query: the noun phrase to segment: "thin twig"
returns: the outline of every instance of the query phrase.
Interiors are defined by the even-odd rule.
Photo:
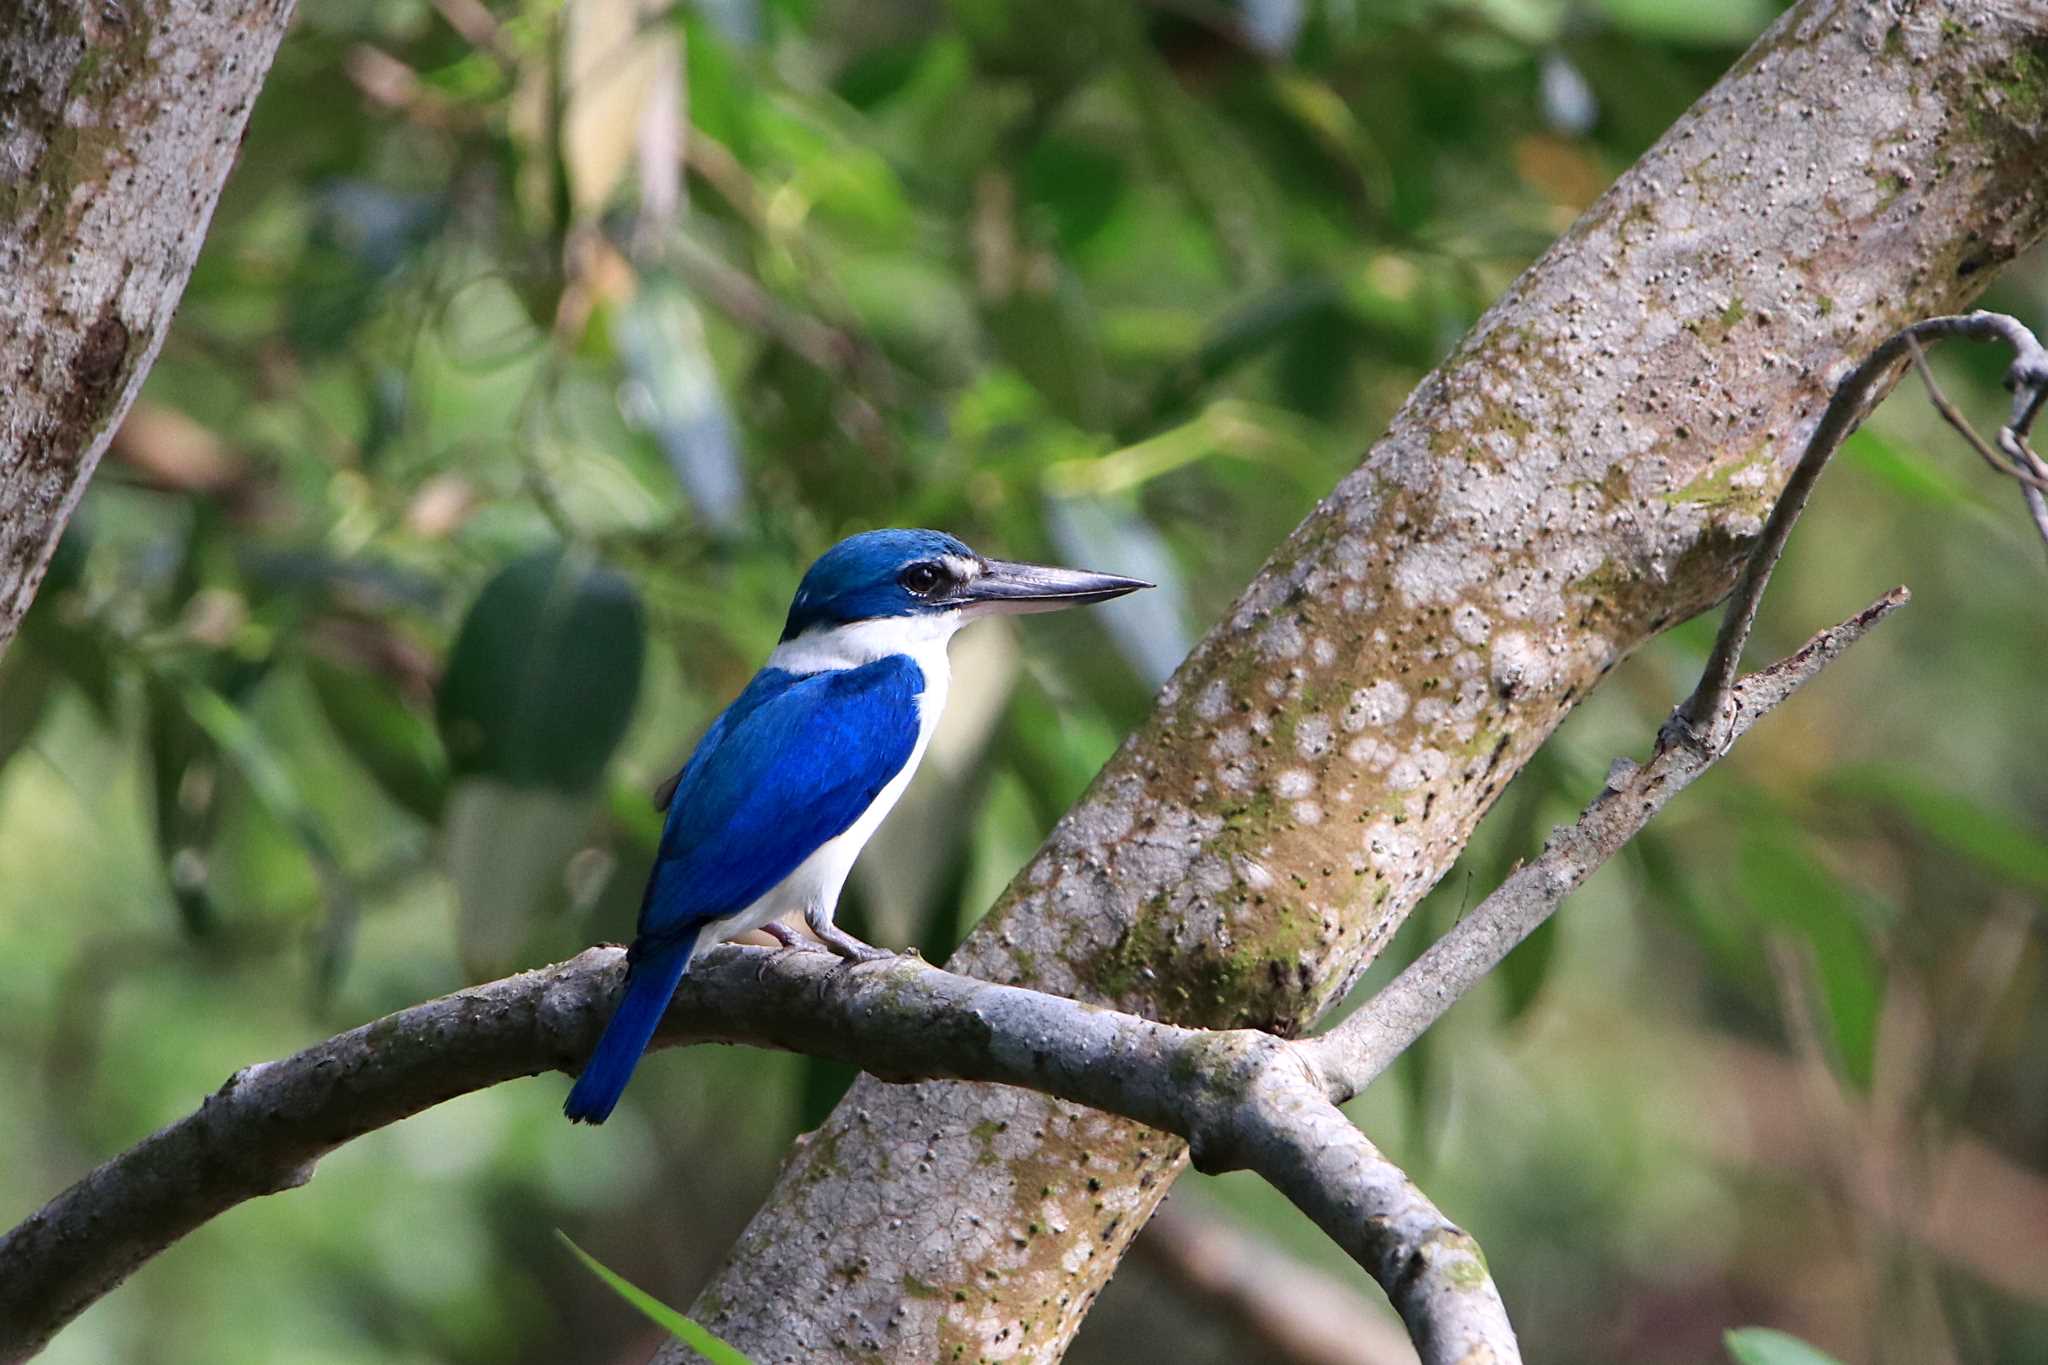
[[[1915,339],[1908,338],[1908,352],[1932,404],[1949,425],[1963,437],[1966,443],[1995,473],[2012,478],[2024,485],[2048,490],[2048,478],[2028,467],[2024,457],[2016,461],[2000,454],[1979,434],[1941,388],[1926,360],[1924,350]]]
[[[1674,715],[1672,727],[1696,744],[1724,748],[1728,737],[1725,715],[1729,691],[1771,575],[1826,463],[1862,419],[1871,396],[1908,347],[1920,341],[1952,337],[2005,342],[2017,353],[2006,380],[2015,390],[2015,413],[2008,431],[2016,445],[2022,442],[2048,387],[2048,357],[2029,329],[2011,317],[1979,310],[1965,315],[1939,317],[1916,322],[1892,335],[1838,384],[1743,569],[1698,687]],[[2044,535],[2048,537],[2048,500],[2039,489],[2024,485],[2023,492]],[[2014,455],[2015,467],[2025,467],[2026,455]]]

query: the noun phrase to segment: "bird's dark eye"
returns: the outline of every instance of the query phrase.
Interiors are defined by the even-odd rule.
[[[912,565],[903,571],[899,581],[910,592],[919,596],[927,596],[935,592],[944,580],[945,574],[936,566],[926,562]]]

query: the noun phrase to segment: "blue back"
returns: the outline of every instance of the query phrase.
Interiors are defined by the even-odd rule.
[[[783,880],[820,846],[849,829],[910,758],[919,732],[918,699],[924,688],[923,672],[907,656],[893,655],[858,667],[799,675],[776,669],[763,670],[709,728],[680,775],[640,915],[636,957],[660,945],[689,939],[706,922],[738,913]]]
[[[806,573],[795,596],[781,638],[786,641],[814,627],[911,614],[931,608],[901,585],[897,577],[907,565],[948,556],[975,559],[974,551],[955,537],[938,531],[892,529],[863,533],[843,540],[824,553]]]

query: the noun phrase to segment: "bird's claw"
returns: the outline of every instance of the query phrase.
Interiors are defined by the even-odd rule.
[[[757,981],[764,980],[768,971],[776,964],[793,954],[828,951],[825,945],[808,938],[778,921],[770,921],[762,930],[775,939],[780,946],[770,951],[767,957],[762,960],[757,975]]]
[[[823,923],[810,922],[811,931],[823,945],[844,960],[849,966],[894,959],[898,954],[868,944],[839,929],[828,921]]]

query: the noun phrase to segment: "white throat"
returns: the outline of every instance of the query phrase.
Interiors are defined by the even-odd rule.
[[[927,727],[934,722],[944,702],[949,681],[948,641],[967,619],[961,611],[882,618],[810,630],[775,647],[766,666],[801,675],[829,670],[853,668],[893,655],[905,655],[917,664],[925,679],[921,708]]]

